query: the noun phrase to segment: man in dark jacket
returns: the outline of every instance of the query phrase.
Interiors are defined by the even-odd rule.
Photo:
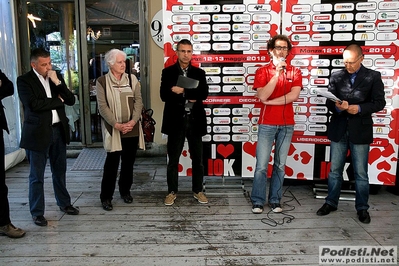
[[[4,108],[1,101],[0,102],[0,142],[0,152],[1,156],[0,163],[0,234],[6,235],[12,238],[19,238],[25,236],[25,231],[21,229],[16,227],[11,223],[8,196],[8,188],[5,182],[6,175],[5,174],[5,159],[4,157],[5,151],[3,135],[3,130],[6,130],[8,134],[9,131],[5,115]],[[4,99],[6,97],[13,95],[14,91],[13,83],[6,77],[4,73],[0,69],[0,100]]]
[[[326,215],[337,209],[343,177],[343,171],[348,150],[349,148],[352,161],[354,174],[356,185],[356,197],[355,206],[359,220],[363,223],[370,223],[370,216],[368,212],[369,185],[368,168],[368,158],[370,145],[373,140],[373,125],[372,114],[383,109],[386,103],[385,99],[384,88],[380,72],[365,68],[362,64],[364,56],[361,47],[353,43],[344,49],[343,56],[343,61],[345,65],[345,69],[332,73],[329,84],[329,91],[342,101],[338,102],[327,101],[328,108],[332,113],[331,121],[328,128],[328,136],[331,141],[331,145],[330,157],[331,165],[330,172],[328,176],[328,195],[323,206],[317,211],[317,215],[321,216]]]
[[[160,96],[163,102],[165,102],[161,132],[168,135],[167,149],[168,157],[167,174],[168,194],[165,199],[165,205],[173,205],[178,191],[178,169],[179,159],[183,149],[185,138],[187,137],[188,144],[192,161],[192,190],[195,198],[201,203],[209,203],[203,191],[203,178],[204,174],[202,137],[206,134],[207,127],[205,110],[202,101],[208,97],[209,89],[206,80],[205,72],[201,69],[191,65],[191,61],[193,50],[193,46],[189,40],[183,39],[178,43],[176,53],[179,60],[173,65],[163,69],[161,79]],[[179,76],[184,76],[199,81],[197,88],[184,88],[177,86]]]
[[[72,106],[75,102],[74,96],[67,87],[61,75],[52,70],[51,61],[49,52],[41,48],[37,48],[31,52],[31,64],[32,70],[17,78],[18,91],[20,99],[23,105],[24,113],[24,118],[20,147],[26,149],[27,157],[30,163],[29,188],[29,197],[30,211],[35,224],[41,226],[47,226],[47,221],[44,217],[45,204],[43,183],[44,185],[44,175],[47,159],[49,156],[52,173],[53,187],[57,204],[64,213],[75,215],[79,213],[79,209],[72,206],[70,196],[66,188],[66,146],[69,142],[69,135],[68,118],[66,117],[64,105]]]

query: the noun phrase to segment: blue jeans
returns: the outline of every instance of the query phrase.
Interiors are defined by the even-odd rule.
[[[369,193],[368,163],[369,150],[370,144],[354,144],[349,141],[348,132],[341,138],[340,142],[335,142],[331,141],[330,148],[331,146],[330,154],[331,168],[328,177],[328,195],[326,198],[326,203],[337,208],[340,195],[342,182],[343,182],[343,172],[348,150],[350,150],[355,180],[356,194],[355,207],[357,211],[363,210],[367,210],[369,207],[368,203]]]
[[[258,140],[256,150],[256,165],[252,189],[251,198],[253,205],[264,205],[266,201],[266,193],[267,171],[273,145],[275,141],[274,161],[273,168],[269,190],[269,203],[280,203],[282,196],[282,189],[285,173],[285,165],[294,129],[294,125],[281,126],[259,125],[258,130]]]
[[[53,133],[49,142],[49,145],[47,149],[43,151],[26,150],[28,160],[30,164],[29,187],[29,199],[30,211],[32,216],[39,216],[44,215],[45,207],[44,184],[44,175],[48,156],[49,158],[52,175],[53,187],[56,201],[58,206],[63,207],[71,205],[71,199],[66,187],[66,168],[67,164],[66,159],[66,144],[62,137],[62,126],[59,122],[59,126],[53,126]]]

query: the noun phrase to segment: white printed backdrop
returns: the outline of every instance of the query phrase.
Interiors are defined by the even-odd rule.
[[[266,41],[276,34],[286,34],[292,41],[294,47],[287,59],[291,64],[301,68],[303,76],[303,88],[300,98],[294,105],[296,125],[286,169],[286,178],[305,179],[325,179],[329,170],[329,142],[326,136],[329,115],[325,105],[325,98],[317,96],[316,91],[326,89],[330,72],[343,67],[342,56],[343,47],[351,43],[357,43],[363,47],[365,55],[364,65],[382,73],[387,103],[385,109],[374,116],[374,141],[370,151],[369,168],[370,182],[374,184],[394,185],[398,163],[399,123],[398,125],[399,92],[399,47],[398,36],[399,2],[385,1],[375,1],[352,3],[340,1],[291,0],[282,5],[280,1],[243,0],[239,1],[195,0],[187,1],[163,0],[164,41],[165,67],[176,62],[175,45],[180,39],[188,39],[193,42],[194,54],[192,62],[206,71],[210,92],[206,105],[208,125],[208,133],[204,138],[204,153],[205,175],[212,176],[239,176],[252,177],[254,172],[257,134],[257,123],[260,107],[252,89],[253,80],[256,69],[270,61],[266,48]],[[191,175],[191,162],[187,145],[185,145],[180,162],[179,175]],[[272,171],[272,161],[270,161],[268,172]]]

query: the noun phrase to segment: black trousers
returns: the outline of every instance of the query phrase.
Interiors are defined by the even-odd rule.
[[[130,194],[130,190],[133,182],[133,166],[135,161],[138,145],[138,137],[131,137],[127,138],[121,138],[122,150],[114,152],[107,152],[107,156],[105,161],[101,186],[101,192],[100,197],[101,201],[112,200],[115,189],[118,172],[119,163],[121,160],[121,166],[120,175],[118,183],[120,195],[122,196]]]
[[[0,226],[2,226],[6,225],[10,223],[10,214],[8,196],[8,188],[5,182],[6,175],[5,174],[5,169],[4,154],[5,152],[3,134],[3,129],[0,129],[1,133],[0,134],[0,152],[1,156],[0,163]]]
[[[178,193],[178,169],[179,161],[184,145],[185,138],[187,138],[192,164],[192,192],[197,193],[203,191],[203,178],[204,174],[203,157],[203,151],[202,136],[192,128],[195,122],[190,115],[186,115],[184,123],[180,129],[173,134],[168,135],[167,147],[168,159],[169,159],[167,167],[167,175],[168,193],[174,192]]]

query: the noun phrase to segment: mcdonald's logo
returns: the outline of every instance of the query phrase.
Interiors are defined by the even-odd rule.
[[[317,75],[323,75],[324,71],[323,73],[323,69],[317,69]]]
[[[341,14],[340,17],[341,22],[343,19],[344,21],[347,20],[347,15],[345,14]]]
[[[301,107],[300,106],[296,106],[295,108],[295,112],[301,112]]]
[[[383,128],[381,127],[377,127],[376,132],[377,133],[383,133]]]
[[[368,34],[366,33],[362,33],[361,36],[361,40],[368,40]]]

